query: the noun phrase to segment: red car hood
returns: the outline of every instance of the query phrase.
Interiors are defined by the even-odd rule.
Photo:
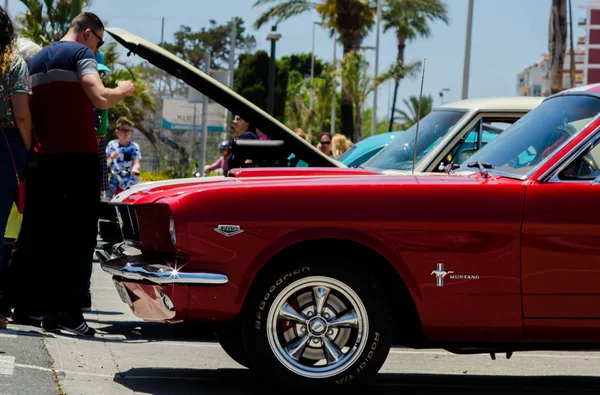
[[[248,168],[246,169],[235,169],[230,172],[235,177],[216,177],[196,178],[176,179],[141,183],[119,194],[112,199],[110,203],[123,204],[149,204],[166,197],[171,197],[191,192],[197,192],[201,190],[244,182],[257,182],[262,183],[266,182],[315,179],[324,178],[330,179],[339,177],[341,178],[359,176],[371,176],[382,175],[378,172],[369,170],[346,168]]]

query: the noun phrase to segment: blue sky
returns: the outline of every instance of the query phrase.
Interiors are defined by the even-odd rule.
[[[516,95],[516,76],[519,71],[538,61],[540,54],[547,51],[549,10],[552,0],[475,0],[469,97],[512,96]],[[93,0],[89,10],[96,13],[110,25],[125,28],[153,42],[159,42],[161,33],[161,18],[165,17],[165,41],[171,40],[175,31],[183,24],[198,28],[207,25],[211,18],[223,24],[234,16],[242,17],[250,31],[257,38],[257,49],[269,50],[269,44],[265,39],[271,26],[265,26],[256,32],[251,26],[262,10],[252,7],[254,0]],[[461,96],[467,13],[467,0],[446,0],[449,10],[450,24],[435,23],[431,26],[432,34],[429,39],[418,39],[409,43],[406,49],[406,61],[428,60],[423,93],[433,95],[436,105],[440,104],[438,93],[443,87],[451,90],[445,94],[445,101],[460,100]],[[311,52],[312,22],[319,19],[315,12],[288,19],[277,27],[283,38],[277,43],[277,57],[299,52]],[[389,67],[395,60],[397,52],[394,34],[390,31],[380,37],[380,72]],[[333,43],[326,30],[317,27],[315,50],[316,56],[331,62],[333,54]],[[399,99],[418,94],[420,78],[402,81],[399,91]],[[384,116],[387,112],[391,84],[383,84],[379,91],[379,117]],[[573,0],[575,22],[586,14],[578,6],[585,4],[587,0]],[[12,15],[25,10],[19,0],[9,0],[9,10]],[[375,46],[375,34],[373,33],[364,40],[364,46]],[[374,67],[374,51],[365,51],[368,60]],[[575,37],[582,35],[582,31],[575,28]],[[337,54],[341,55],[341,45]]]

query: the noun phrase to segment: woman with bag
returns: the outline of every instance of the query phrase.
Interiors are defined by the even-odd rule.
[[[19,193],[24,189],[23,179],[27,153],[32,144],[32,123],[29,105],[29,97],[31,93],[28,70],[26,63],[17,53],[15,27],[5,9],[0,6],[0,229],[4,232],[12,205],[15,200],[20,211],[22,211],[23,195]],[[4,250],[4,242],[0,246],[0,290],[6,289],[6,267],[8,263],[3,260]],[[6,328],[7,324],[5,306],[0,305],[0,328]]]

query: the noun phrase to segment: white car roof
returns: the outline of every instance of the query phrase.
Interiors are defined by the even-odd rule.
[[[471,109],[494,110],[531,110],[540,104],[545,98],[543,97],[530,97],[498,97],[480,98],[463,100],[444,104],[439,107],[440,109],[445,108]]]

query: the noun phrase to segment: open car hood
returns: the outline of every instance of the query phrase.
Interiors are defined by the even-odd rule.
[[[107,28],[106,31],[119,43],[133,53],[143,58],[152,64],[186,83],[203,94],[222,105],[258,128],[272,140],[280,140],[293,152],[310,166],[323,167],[347,167],[340,162],[328,157],[300,137],[273,117],[230,89],[198,69],[162,48],[121,28]]]

